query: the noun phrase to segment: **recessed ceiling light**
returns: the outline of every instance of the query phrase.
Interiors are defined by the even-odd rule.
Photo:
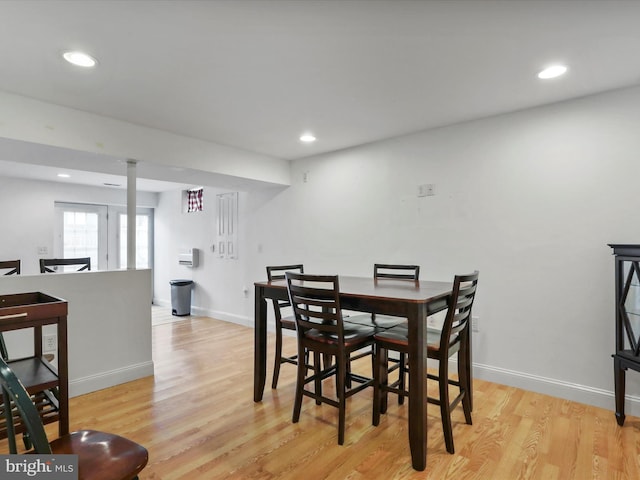
[[[88,68],[93,67],[98,63],[94,58],[89,55],[82,52],[76,51],[68,51],[63,54],[63,58],[68,62],[74,65]]]
[[[544,69],[538,73],[538,78],[543,79],[549,79],[557,77],[562,75],[567,72],[567,67],[563,65],[555,65]]]
[[[316,137],[313,135],[309,133],[307,133],[302,135],[301,135],[299,139],[302,142],[307,143],[311,143],[315,141],[316,141]]]
[[[70,174],[60,173],[56,175],[59,177],[62,178],[70,178]]]

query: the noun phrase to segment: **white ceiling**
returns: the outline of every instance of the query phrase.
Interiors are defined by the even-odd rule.
[[[152,1],[107,1],[5,0],[0,2],[0,90],[279,158],[296,159],[431,128],[640,84],[640,0],[561,0],[345,1],[284,0]],[[81,49],[97,57],[100,66],[88,72],[64,63],[59,55],[66,49]],[[535,77],[540,68],[555,62],[567,63],[570,70],[565,77],[544,82]],[[298,136],[309,129],[319,138],[312,146],[299,143]]]

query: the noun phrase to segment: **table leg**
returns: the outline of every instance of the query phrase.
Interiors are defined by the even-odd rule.
[[[254,402],[261,402],[266,381],[267,341],[267,304],[264,295],[264,287],[255,286],[254,339]]]
[[[425,338],[426,307],[422,305],[416,305],[410,311],[408,317],[408,327],[409,333],[408,337],[409,349],[408,357],[409,367],[409,426],[409,440],[412,459],[412,465],[415,470],[422,471],[426,469],[427,433],[426,351]]]

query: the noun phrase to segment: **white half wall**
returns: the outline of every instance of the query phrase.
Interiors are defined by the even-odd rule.
[[[123,270],[116,271],[4,276],[0,276],[0,294],[5,294],[40,291],[68,301],[68,342],[69,388],[70,396],[76,396],[154,374],[151,337],[151,270]],[[24,331],[6,332],[5,337],[10,357],[16,358],[31,354],[32,336],[26,336]],[[55,332],[55,327],[49,326],[42,329],[44,334]]]

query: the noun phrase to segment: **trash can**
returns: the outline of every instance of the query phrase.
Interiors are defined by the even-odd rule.
[[[176,279],[171,281],[170,279],[171,291],[172,315],[179,316],[185,316],[190,315],[191,299],[191,292],[193,281],[185,279]]]

